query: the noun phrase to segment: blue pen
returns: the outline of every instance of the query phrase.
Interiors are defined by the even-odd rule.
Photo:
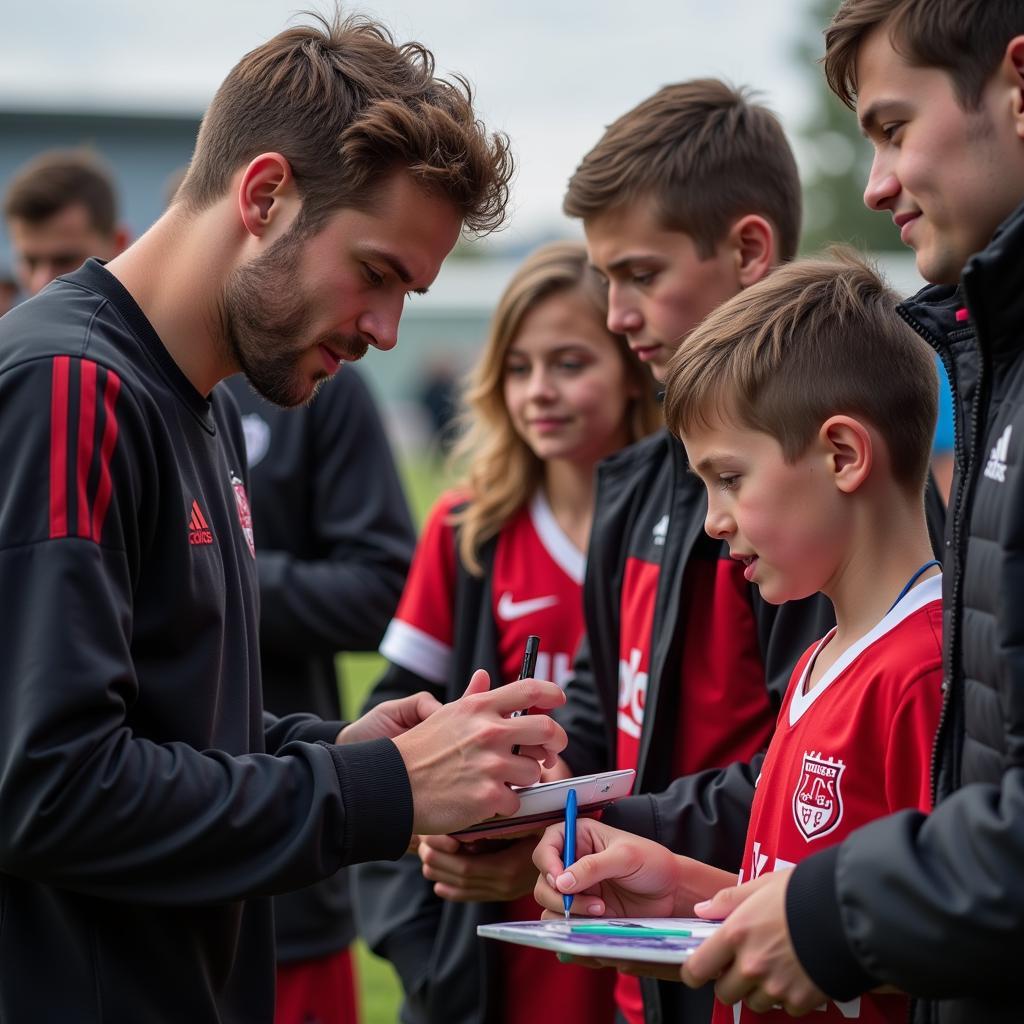
[[[569,789],[567,796],[565,810],[565,832],[563,865],[565,871],[575,862],[577,814],[577,795],[575,789]],[[574,897],[570,894],[563,894],[563,904],[565,917],[568,922]]]

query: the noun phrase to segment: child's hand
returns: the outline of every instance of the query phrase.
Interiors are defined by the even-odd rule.
[[[526,895],[533,890],[537,873],[530,857],[538,837],[534,834],[511,841],[480,841],[468,846],[449,836],[423,836],[418,849],[424,877],[433,882],[435,895],[455,902],[510,901]]]
[[[563,914],[563,893],[575,896],[573,912],[585,916],[654,917],[690,916],[692,905],[680,874],[680,858],[658,844],[618,830],[586,817],[578,821],[576,842],[577,860],[569,869],[563,869],[564,823],[548,827],[534,853],[533,860],[540,873],[534,892],[537,903],[559,916]]]

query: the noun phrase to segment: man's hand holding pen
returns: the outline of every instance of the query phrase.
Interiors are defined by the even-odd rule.
[[[540,778],[542,766],[553,767],[568,741],[564,731],[548,714],[510,717],[513,712],[524,708],[553,709],[565,703],[565,694],[555,683],[526,678],[491,690],[488,674],[480,669],[473,676],[463,697],[440,708],[423,722],[393,740],[403,757],[412,787],[414,810],[413,831],[423,834],[451,833],[497,814],[508,815],[518,810],[519,799],[510,787],[534,785]]]

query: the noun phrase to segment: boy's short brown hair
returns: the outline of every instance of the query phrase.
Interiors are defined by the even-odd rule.
[[[117,225],[117,200],[112,174],[97,155],[87,149],[48,150],[35,157],[16,172],[7,189],[4,201],[4,215],[7,220],[19,220],[37,226],[71,205],[80,205],[85,208],[92,228],[104,236],[114,235]]]
[[[653,198],[664,227],[691,235],[703,257],[710,256],[737,218],[752,213],[767,217],[776,231],[780,259],[792,259],[798,247],[801,222],[801,190],[796,163],[780,123],[768,109],[755,103],[745,89],[734,89],[717,79],[700,79],[666,86],[612,123],[596,146],[585,156],[570,180],[562,208],[567,215],[588,220],[641,199]]]
[[[427,189],[449,199],[461,213],[466,229],[481,233],[496,229],[504,220],[513,163],[505,135],[488,133],[473,111],[471,87],[460,77],[451,81],[435,77],[433,53],[417,42],[397,45],[387,28],[365,17],[336,15],[330,20],[313,14],[316,24],[286,30],[242,58],[221,85],[203,119],[192,163],[176,198],[192,209],[202,209],[224,196],[232,175],[261,152],[279,152],[289,161],[303,204],[299,229],[314,232],[331,212],[343,207],[367,208],[380,186],[394,170],[405,170]]]
[[[1024,5],[1018,0],[843,0],[825,32],[826,46],[824,68],[829,87],[851,109],[855,107],[857,90],[856,63],[859,47],[866,36],[883,24],[887,25],[894,48],[915,66],[940,68],[949,74],[960,105],[967,110],[977,107],[985,84],[994,72],[1010,39],[1024,33]]]
[[[934,355],[896,311],[897,297],[864,260],[851,250],[836,248],[827,257],[801,260],[779,269],[721,306],[703,322],[672,358],[667,372],[664,408],[669,429],[678,435],[722,417],[776,438],[788,463],[800,458],[830,415],[845,414],[864,419],[880,432],[888,448],[894,479],[911,490],[924,489],[937,413],[937,378]]]

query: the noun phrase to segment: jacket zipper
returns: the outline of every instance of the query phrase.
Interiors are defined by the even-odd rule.
[[[958,465],[957,488],[952,502],[953,522],[951,545],[954,562],[952,590],[952,607],[950,617],[949,658],[950,676],[945,682],[945,692],[931,757],[930,770],[931,791],[933,806],[938,801],[939,761],[952,710],[958,674],[960,633],[959,626],[963,572],[963,531],[966,500],[976,474],[978,440],[980,436],[980,413],[987,384],[983,354],[975,338],[979,357],[979,368],[976,395],[971,411],[971,446],[968,450],[961,433],[959,418],[954,415],[954,451],[958,459],[963,448],[964,462]],[[951,354],[945,341],[941,341],[902,305],[897,307],[897,312],[930,346],[940,356],[955,398],[958,393]],[[959,782],[959,768],[954,759],[950,773]]]

